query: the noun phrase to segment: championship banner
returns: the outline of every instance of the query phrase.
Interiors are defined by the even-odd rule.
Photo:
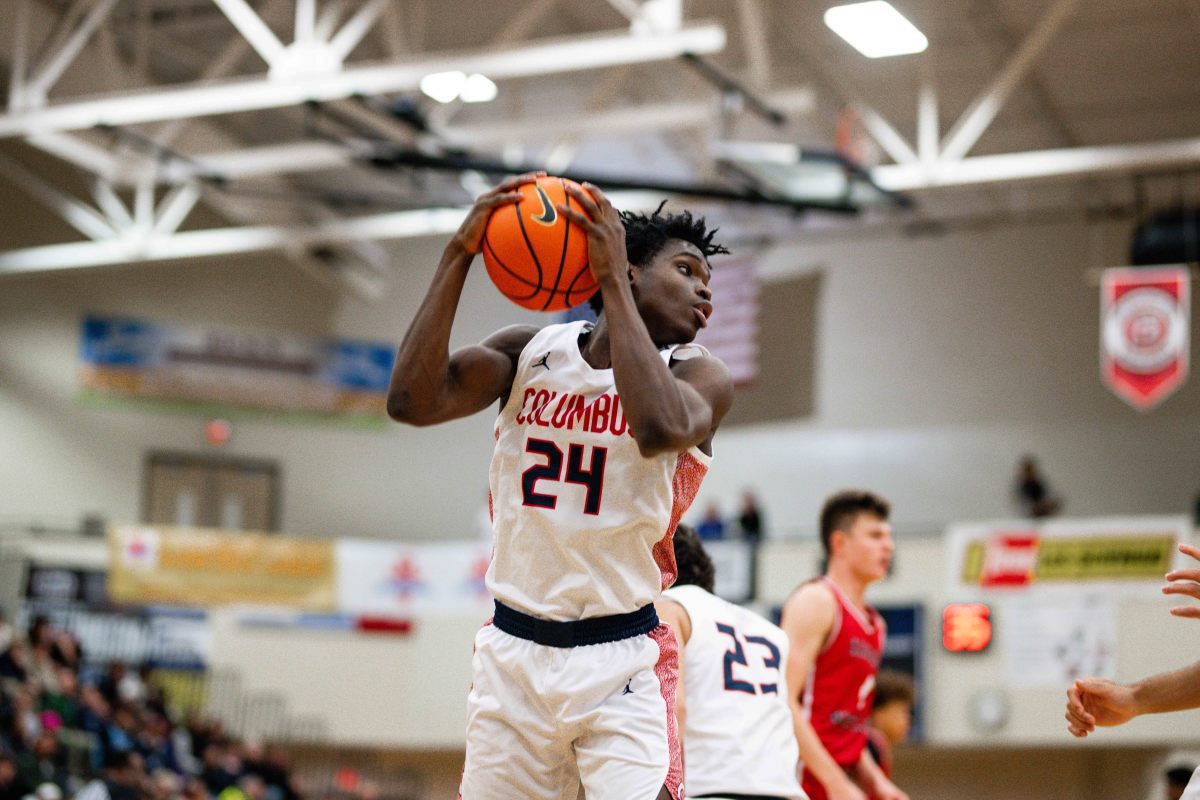
[[[1189,366],[1190,314],[1190,275],[1187,267],[1164,268],[1117,268],[1105,270],[1102,281],[1101,302],[1101,364],[1103,379],[1112,391],[1136,409],[1146,411],[1158,405],[1175,391],[1187,377]]]
[[[491,547],[473,542],[459,542],[409,545],[386,541],[340,540],[336,543],[337,603],[340,611],[352,615],[405,618],[413,615],[437,612],[490,614],[492,600],[484,584],[484,579],[491,557]]]
[[[140,319],[88,316],[82,321],[80,378],[85,401],[129,400],[169,405],[173,408],[206,413],[222,412],[232,409],[253,409],[329,418],[349,418],[371,424],[385,424],[386,395],[395,352],[393,345],[373,342],[309,339],[282,333],[228,328],[170,327]]]
[[[1130,586],[1140,594],[1162,585],[1164,575],[1176,564],[1178,542],[1190,540],[1190,523],[1186,517],[1147,517],[1136,518],[1064,520],[1060,521],[962,524],[951,527],[947,533],[948,587],[952,596],[974,598],[985,592],[1025,592],[1036,588],[1072,586],[1101,586],[1111,589]]]
[[[111,525],[108,535],[109,561],[108,592],[113,602],[142,605],[155,604],[186,606],[205,606],[229,604],[277,604],[314,611],[332,610],[336,601],[334,570],[334,546],[332,541],[282,536],[277,534],[159,526]]]

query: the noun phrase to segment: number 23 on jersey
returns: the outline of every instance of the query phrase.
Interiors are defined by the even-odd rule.
[[[781,661],[779,648],[772,641],[760,636],[743,636],[732,626],[722,623],[716,623],[717,630],[731,639],[732,647],[724,653],[724,686],[726,691],[740,692],[753,695],[758,694],[777,694],[779,690],[777,678],[769,682],[755,683],[742,679],[746,675],[739,676],[738,666],[745,668],[739,672],[744,673],[750,666],[750,657],[756,658],[769,671],[778,674]]]

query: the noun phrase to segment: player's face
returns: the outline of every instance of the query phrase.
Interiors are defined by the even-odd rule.
[[[889,570],[894,550],[891,525],[885,520],[873,514],[860,513],[854,519],[848,532],[843,533],[844,539],[842,554],[854,573],[870,583],[885,578]]]
[[[699,330],[707,325],[713,309],[711,291],[708,287],[710,275],[709,266],[701,251],[692,243],[671,238],[646,266],[634,267],[634,287],[639,311],[648,328],[652,338],[657,345],[680,344],[692,341]]]

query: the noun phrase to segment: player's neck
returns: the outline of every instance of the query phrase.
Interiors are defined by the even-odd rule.
[[[606,314],[601,313],[593,328],[581,335],[579,344],[580,352],[585,362],[594,369],[608,369],[612,368],[611,351],[611,342]]]
[[[859,578],[845,565],[838,563],[831,563],[825,577],[837,586],[840,591],[852,602],[859,607],[866,607],[865,592],[870,583]]]

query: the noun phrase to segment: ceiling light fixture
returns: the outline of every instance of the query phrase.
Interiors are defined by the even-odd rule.
[[[420,90],[436,101],[444,104],[452,102],[457,99],[465,103],[478,103],[492,101],[497,95],[497,88],[495,83],[483,74],[475,73],[468,76],[460,70],[427,74],[420,80]]]
[[[461,70],[426,74],[420,81],[420,88],[423,93],[440,103],[449,103],[458,98],[467,80],[467,76]]]
[[[473,103],[488,102],[494,100],[498,92],[496,84],[484,75],[476,73],[467,76],[461,89],[460,98],[464,103]]]
[[[871,1],[833,7],[824,12],[824,20],[826,25],[869,59],[922,52],[929,46],[926,36],[886,0]]]

